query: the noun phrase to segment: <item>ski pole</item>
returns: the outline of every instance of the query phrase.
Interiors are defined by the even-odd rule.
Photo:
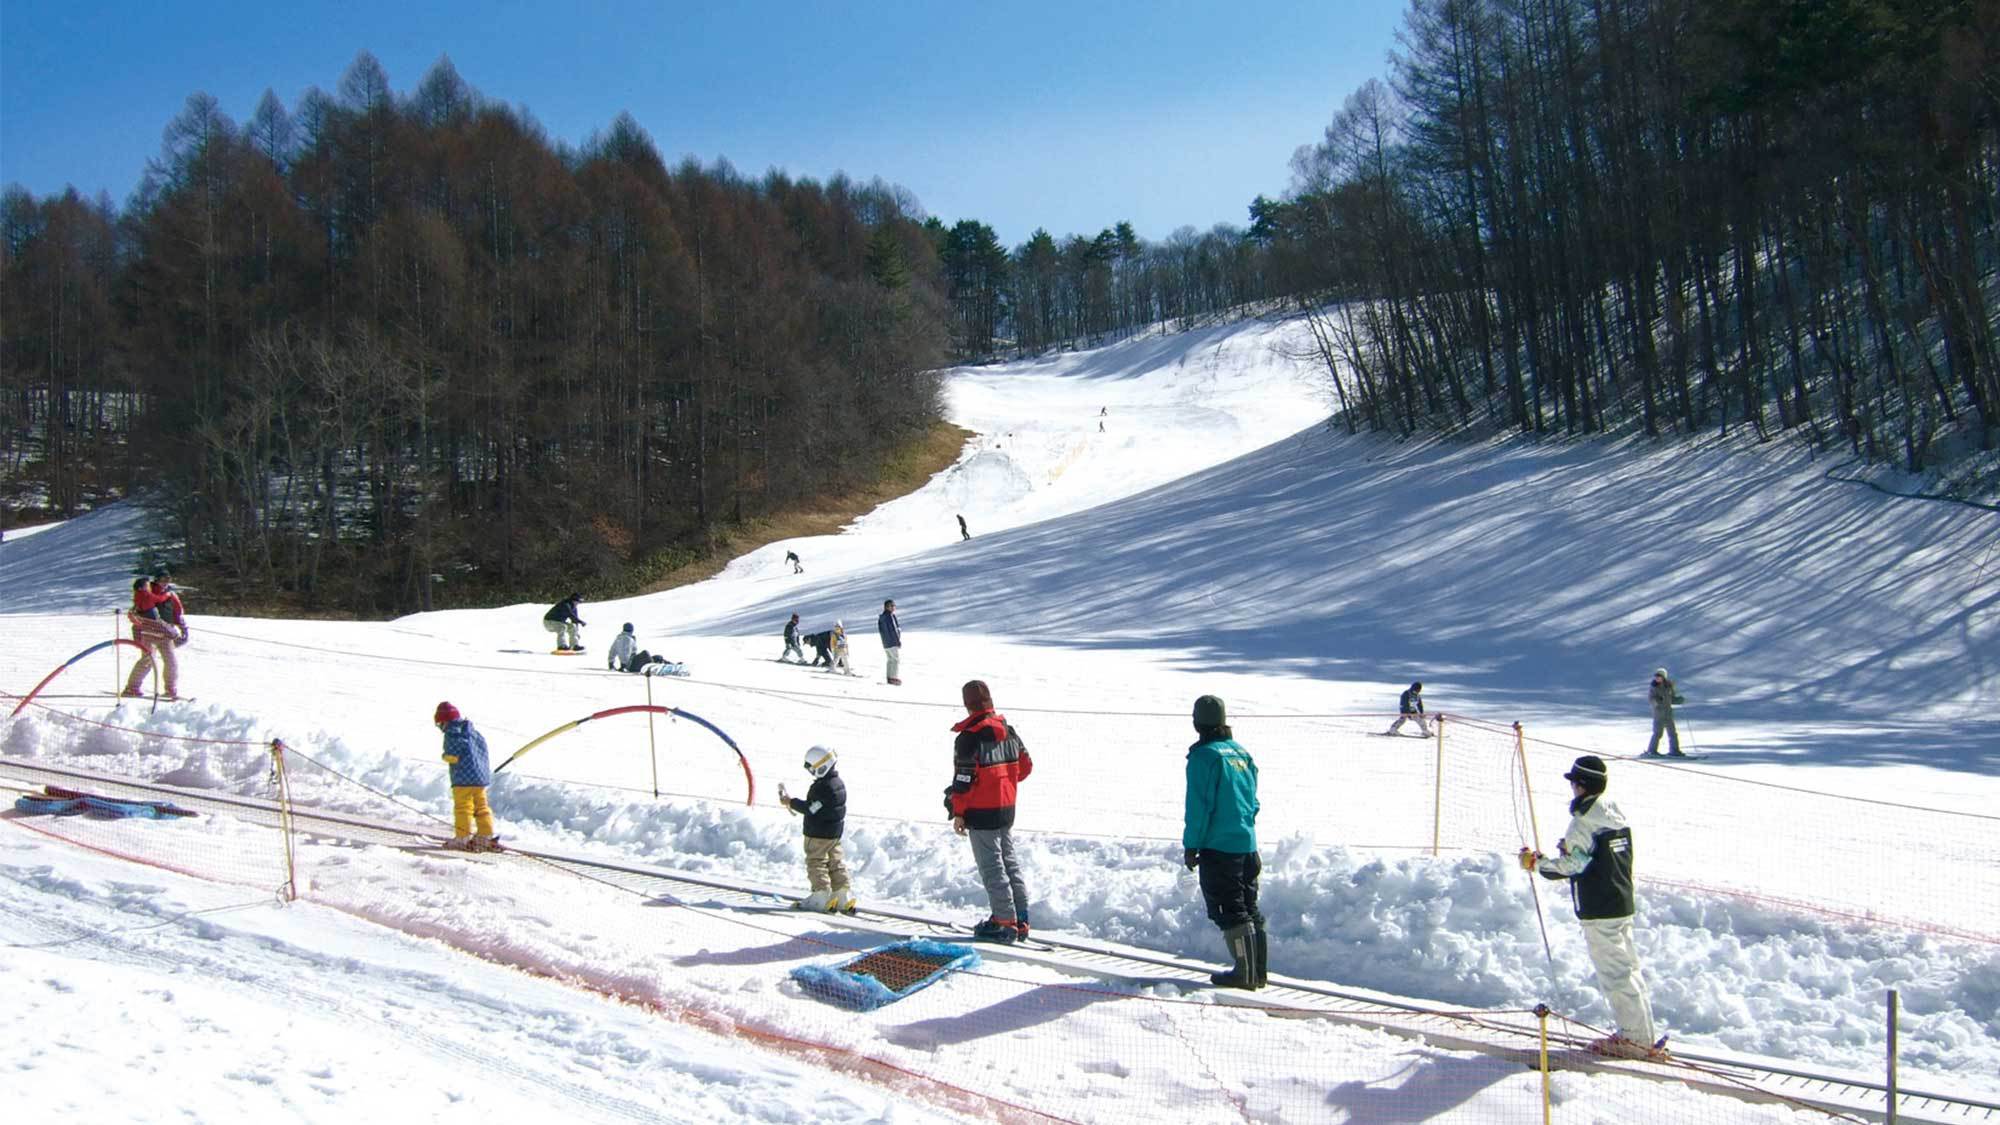
[[[1524,733],[1521,725],[1517,720],[1513,725],[1516,741],[1517,756],[1521,770],[1521,781],[1528,808],[1532,848],[1539,854],[1539,834],[1538,821],[1534,808],[1532,790],[1525,753]],[[1536,873],[1530,870],[1525,872],[1529,882],[1541,938],[1551,970],[1555,968],[1537,881]]]

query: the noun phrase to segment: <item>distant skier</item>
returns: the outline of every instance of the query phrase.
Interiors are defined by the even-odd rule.
[[[1631,830],[1619,809],[1602,795],[1608,786],[1607,768],[1599,756],[1579,756],[1564,777],[1572,784],[1571,821],[1553,858],[1523,846],[1519,854],[1521,867],[1551,880],[1570,879],[1573,902],[1599,982],[1613,1013],[1618,1032],[1588,1045],[1594,1052],[1618,1058],[1659,1058],[1665,1055],[1665,1036],[1655,1038],[1656,1028],[1633,937],[1635,902],[1633,878],[1634,849]]]
[[[131,670],[122,693],[125,697],[142,697],[145,678],[152,673],[156,660],[161,668],[164,689],[161,699],[176,700],[179,669],[175,648],[178,635],[171,626],[161,619],[160,606],[165,599],[154,592],[149,578],[136,578],[132,587],[132,603],[127,613],[133,639],[142,649],[142,654]]]
[[[961,531],[962,541],[967,541],[971,538],[965,518],[962,514],[957,514],[957,521]]]
[[[815,647],[815,657],[810,666],[817,667],[824,665],[830,668],[832,663],[831,654],[834,634],[834,630],[830,629],[807,635],[804,639]]]
[[[793,814],[803,816],[804,853],[810,894],[795,905],[802,910],[852,912],[856,905],[842,853],[842,840],[847,799],[845,786],[837,771],[837,755],[831,748],[815,745],[806,752],[803,768],[815,778],[804,799],[792,798],[781,782],[778,788],[779,801]]]
[[[471,851],[500,850],[487,797],[492,776],[486,740],[449,701],[439,703],[434,712],[434,724],[443,734],[443,760],[448,763],[454,814],[454,837],[446,843],[447,847]]]
[[[974,938],[1008,945],[1029,936],[1028,895],[1011,837],[1018,784],[1032,773],[1033,762],[1017,730],[995,710],[990,690],[982,680],[970,680],[962,686],[962,701],[969,716],[951,728],[955,734],[952,783],[945,789],[944,802],[955,832],[969,837],[975,860],[989,900],[990,918],[972,927]]]
[[[1397,735],[1405,722],[1415,719],[1421,737],[1430,738],[1430,733],[1421,695],[1423,687],[1422,682],[1414,682],[1399,697],[1399,716],[1384,734]]]
[[[849,644],[843,623],[837,621],[830,638],[831,659],[826,671],[851,676],[859,675],[851,668]]]
[[[798,555],[793,551],[787,550],[784,561],[790,565],[794,574],[802,573],[803,569],[801,561]]]
[[[557,652],[580,652],[584,649],[580,642],[580,628],[586,624],[578,617],[577,609],[583,599],[579,593],[573,593],[549,609],[543,618],[545,629],[557,637]]]
[[[895,611],[896,607],[893,599],[885,600],[883,612],[878,616],[878,634],[884,647],[886,668],[886,683],[899,686],[902,682],[899,677],[901,639],[900,624]]]
[[[1669,756],[1686,757],[1681,749],[1674,717],[1674,705],[1685,702],[1665,668],[1657,668],[1649,685],[1649,698],[1653,720],[1652,734],[1645,755],[1659,756],[1658,745],[1663,732],[1668,736],[1670,748]]]
[[[781,662],[796,662],[802,664],[806,662],[803,654],[799,629],[800,614],[792,613],[784,629],[784,638],[785,650],[783,655],[779,658]]]
[[[1257,907],[1261,863],[1254,829],[1259,809],[1257,768],[1248,751],[1234,741],[1222,699],[1206,694],[1195,701],[1192,718],[1199,739],[1188,748],[1183,841],[1185,866],[1197,871],[1208,918],[1220,928],[1234,965],[1229,971],[1210,975],[1217,987],[1255,989],[1266,986],[1267,977],[1265,919]]]

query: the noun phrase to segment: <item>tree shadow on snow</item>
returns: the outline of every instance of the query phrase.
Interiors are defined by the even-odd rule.
[[[951,545],[695,625],[702,633],[765,633],[788,612],[849,617],[893,590],[915,644],[927,628],[1071,648],[1179,652],[1190,669],[1384,682],[1433,681],[1433,708],[1502,718],[1552,710],[1630,714],[1635,730],[1650,729],[1645,691],[1653,666],[1668,665],[1692,701],[1719,714],[1814,732],[1808,756],[1772,752],[1769,760],[1893,764],[1912,756],[1943,766],[1991,771],[2000,709],[2000,570],[1979,565],[2000,526],[1991,513],[1902,500],[1806,474],[1794,458],[1627,443],[1473,446],[1395,443],[1310,430],[1214,469],[1081,513],[986,536],[972,553]],[[1904,743],[1817,733],[1891,723]]]

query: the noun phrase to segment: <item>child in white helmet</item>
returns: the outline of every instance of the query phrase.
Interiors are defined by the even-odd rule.
[[[815,745],[807,751],[803,766],[815,779],[804,799],[791,798],[782,782],[778,789],[779,800],[795,815],[803,815],[805,860],[811,894],[795,905],[801,910],[854,912],[856,906],[842,852],[846,798],[845,786],[836,769],[837,755],[832,748]]]

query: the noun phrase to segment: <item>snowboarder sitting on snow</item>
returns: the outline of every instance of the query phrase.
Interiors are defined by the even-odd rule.
[[[1008,945],[1029,935],[1027,891],[1011,838],[1018,783],[1031,774],[1034,763],[1017,731],[995,710],[990,690],[982,680],[971,680],[962,685],[962,701],[969,716],[951,728],[955,734],[952,782],[944,792],[944,802],[955,832],[968,837],[990,904],[990,918],[972,927],[974,938]]]
[[[1649,756],[1659,756],[1659,742],[1663,732],[1669,737],[1669,756],[1685,756],[1681,750],[1674,718],[1674,705],[1685,702],[1665,668],[1657,668],[1649,685],[1649,698],[1653,720],[1652,736],[1645,754]]]
[[[831,649],[835,630],[830,629],[805,636],[805,640],[815,647],[816,655],[810,666],[816,667],[823,665],[831,667]]]
[[[1389,735],[1397,735],[1405,722],[1414,719],[1422,737],[1428,738],[1430,735],[1421,694],[1424,685],[1420,682],[1414,682],[1399,696],[1399,716],[1385,733]]]
[[[805,753],[804,768],[815,778],[804,799],[791,798],[782,782],[778,789],[779,800],[795,815],[803,815],[805,861],[811,893],[795,905],[801,910],[853,912],[856,905],[842,853],[846,796],[844,783],[836,771],[836,751],[824,746],[813,746]]]
[[[434,723],[443,734],[443,760],[448,763],[454,810],[454,836],[445,846],[452,848],[473,851],[499,850],[486,793],[492,777],[486,741],[450,702],[440,702],[434,712]]]
[[[641,673],[650,663],[663,662],[664,658],[653,655],[648,651],[637,647],[633,623],[624,623],[621,633],[613,642],[607,657],[607,665],[610,670],[631,673]]]
[[[1265,987],[1267,940],[1263,916],[1258,908],[1258,886],[1261,869],[1254,824],[1259,810],[1257,767],[1246,749],[1234,741],[1222,699],[1206,694],[1195,701],[1192,718],[1199,739],[1188,748],[1183,841],[1185,866],[1197,871],[1208,918],[1221,929],[1234,965],[1230,971],[1210,975],[1217,987],[1252,989]]]
[[[799,629],[800,616],[796,613],[792,613],[784,629],[784,638],[785,650],[780,659],[781,662],[794,662],[802,664],[806,662],[802,650]]]
[[[1552,880],[1570,879],[1574,908],[1582,926],[1597,978],[1613,1012],[1617,1033],[1590,1043],[1592,1051],[1618,1058],[1664,1057],[1666,1037],[1656,1038],[1653,1017],[1633,938],[1634,893],[1632,832],[1619,809],[1604,797],[1609,775],[1601,757],[1579,756],[1564,777],[1572,784],[1571,821],[1553,858],[1523,846],[1518,856],[1522,868]]]
[[[128,697],[141,697],[146,677],[152,673],[156,659],[161,667],[165,699],[177,700],[178,660],[175,650],[178,634],[161,616],[161,606],[167,595],[156,593],[147,577],[140,577],[133,582],[132,604],[127,614],[133,638],[142,648],[142,654],[131,670],[122,694]]]
[[[543,618],[545,629],[557,637],[557,652],[580,652],[583,648],[580,642],[580,627],[586,624],[577,614],[577,608],[583,599],[580,594],[572,593],[566,598],[552,606]]]

